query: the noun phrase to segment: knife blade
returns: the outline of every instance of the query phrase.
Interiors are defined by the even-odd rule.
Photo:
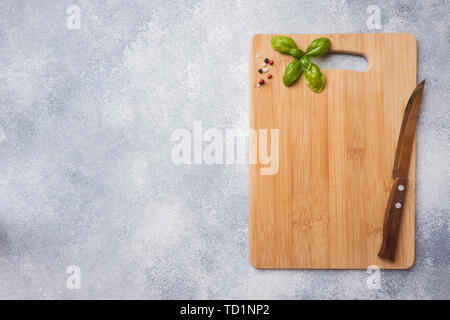
[[[385,214],[383,229],[383,237],[381,247],[378,256],[383,259],[395,261],[395,257],[400,227],[402,213],[406,196],[407,183],[411,157],[414,141],[417,123],[421,102],[425,81],[424,79],[414,90],[411,95],[405,109],[402,124],[399,135],[394,163],[393,167],[392,176],[394,180],[387,204]]]

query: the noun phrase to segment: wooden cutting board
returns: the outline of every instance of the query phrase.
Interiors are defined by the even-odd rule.
[[[415,147],[412,156],[407,197],[403,214],[396,260],[393,264],[377,257],[382,238],[382,228],[385,208],[392,182],[391,176],[397,140],[406,103],[417,82],[417,42],[412,34],[289,34],[300,49],[305,50],[311,41],[320,37],[328,37],[332,44],[331,52],[359,54],[368,60],[368,69],[364,72],[337,69],[323,70],[326,80],[323,92],[317,95],[306,85],[304,75],[289,89],[282,84],[283,70],[293,58],[274,51],[270,44],[271,34],[256,34],[252,40],[250,54],[250,129],[279,129],[279,169],[275,175],[262,175],[260,162],[249,165],[249,227],[250,261],[255,268],[311,268],[332,269],[339,268],[364,269],[371,265],[376,265],[383,269],[407,269],[414,263],[415,195]],[[274,76],[269,80],[257,72],[266,56],[275,61],[269,72]],[[250,150],[258,150],[256,140],[250,139]],[[267,83],[258,89],[257,83],[262,76]]]

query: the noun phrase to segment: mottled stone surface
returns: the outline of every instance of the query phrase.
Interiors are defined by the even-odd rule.
[[[0,298],[219,298],[322,299],[361,298],[450,298],[449,248],[450,178],[449,40],[450,2],[446,0],[426,1],[229,1],[113,1],[1,1],[0,9]],[[419,46],[419,78],[428,80],[418,127],[416,263],[409,271],[381,271],[381,288],[368,289],[366,271],[255,270],[248,262],[248,165],[174,165],[171,160],[171,134],[175,128],[192,129],[194,121],[202,121],[204,128],[248,128],[248,53],[251,36],[256,33],[323,33],[373,32],[411,32],[417,37]],[[366,9],[373,3],[381,8],[381,30],[368,30]],[[70,264],[81,267],[81,290],[68,290],[66,269]],[[71,4],[81,8],[81,29],[68,30],[66,9]]]

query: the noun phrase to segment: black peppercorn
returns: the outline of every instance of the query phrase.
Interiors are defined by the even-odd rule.
[[[261,75],[263,72],[263,70],[262,69],[258,69],[258,71]]]
[[[269,63],[269,59],[267,58],[266,57],[264,61],[266,64]]]

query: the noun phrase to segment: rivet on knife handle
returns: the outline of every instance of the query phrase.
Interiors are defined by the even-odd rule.
[[[383,229],[383,238],[381,247],[378,256],[383,259],[394,261],[395,257],[399,234],[402,214],[406,193],[406,188],[407,180],[404,178],[397,178],[394,182],[386,208]]]

